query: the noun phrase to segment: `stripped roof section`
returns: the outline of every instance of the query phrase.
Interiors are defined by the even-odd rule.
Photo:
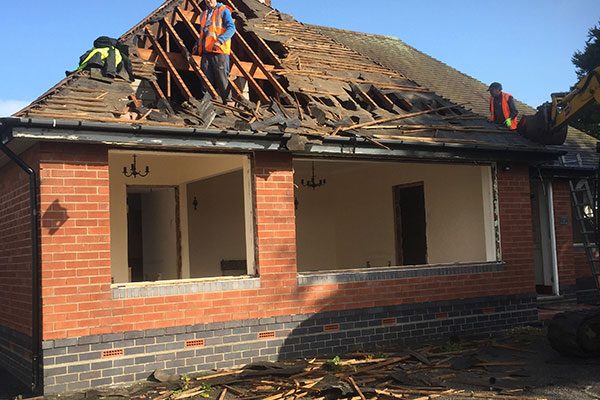
[[[409,143],[413,142],[479,144],[509,148],[538,148],[542,147],[506,130],[488,123],[485,118],[471,111],[481,108],[476,98],[471,97],[439,96],[435,86],[424,87],[413,75],[413,70],[404,71],[378,59],[378,54],[366,54],[317,27],[306,25],[255,0],[222,0],[233,9],[238,31],[233,40],[231,84],[235,96],[241,99],[248,93],[249,99],[240,101],[233,108],[215,102],[201,102],[204,91],[216,98],[216,93],[200,69],[200,58],[191,54],[198,35],[199,19],[203,4],[198,0],[168,0],[152,14],[121,37],[130,45],[135,81],[101,79],[88,71],[77,72],[64,80],[17,115],[24,117],[38,117],[183,127],[209,127],[223,130],[282,131],[299,134],[314,140],[327,135],[361,136],[380,146],[377,139],[390,139]],[[212,120],[212,107],[217,109],[217,118]]]
[[[489,112],[487,85],[468,75],[408,45],[397,38],[379,35],[356,32],[327,27],[315,26],[320,32],[392,69],[399,71],[417,82],[421,85],[429,88],[450,101],[457,103],[468,102],[474,112],[482,116],[487,116]],[[560,150],[569,151],[566,162],[572,166],[579,166],[576,160],[578,153],[585,167],[593,168],[597,167],[596,139],[589,135],[570,126],[565,144],[558,146],[548,146]],[[533,114],[537,111],[526,104],[515,99],[520,114]]]

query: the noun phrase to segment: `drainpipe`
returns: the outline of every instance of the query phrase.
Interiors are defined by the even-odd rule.
[[[555,221],[554,214],[553,195],[553,191],[552,180],[549,179],[546,184],[546,189],[547,195],[549,220],[550,240],[552,262],[553,280],[552,278],[553,286],[553,293],[556,297],[560,295],[559,282],[558,268],[557,251],[556,240]]]
[[[41,373],[42,369],[41,344],[41,289],[40,256],[39,241],[40,243],[39,198],[39,192],[37,175],[35,171],[13,152],[0,140],[0,150],[24,171],[29,175],[30,203],[32,258],[32,376],[31,387],[34,394],[41,394],[42,390],[42,377]]]

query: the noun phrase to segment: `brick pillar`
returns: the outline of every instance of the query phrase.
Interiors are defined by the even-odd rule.
[[[292,158],[290,154],[278,153],[255,153],[253,171],[255,190],[255,197],[257,252],[257,259],[262,288],[277,288],[277,294],[284,295],[296,287],[297,264],[296,253],[296,239]]]
[[[112,316],[110,285],[111,281],[110,250],[108,155],[106,147],[96,146],[44,144],[41,148],[40,162],[41,194],[41,219],[43,323],[43,340],[90,335],[109,322],[107,318]]]
[[[557,256],[558,262],[559,282],[561,286],[570,286],[575,285],[576,281],[575,264],[575,252],[573,246],[573,221],[571,217],[571,208],[570,189],[566,180],[554,180],[553,185],[554,213],[554,220],[556,236]],[[566,217],[566,223],[561,223],[561,217]]]
[[[507,274],[503,279],[502,286],[505,286],[510,293],[535,293],[535,282],[534,259],[533,255],[534,241],[532,224],[529,173],[528,166],[512,165],[510,170],[504,172],[500,167],[497,172],[500,223],[502,258],[506,263]]]

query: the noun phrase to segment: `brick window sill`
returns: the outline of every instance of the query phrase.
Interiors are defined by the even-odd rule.
[[[197,293],[242,290],[260,288],[260,279],[257,277],[219,277],[217,278],[208,278],[177,280],[169,280],[152,282],[120,283],[111,285],[112,298],[116,299],[139,298],[164,296]]]
[[[454,275],[464,275],[478,273],[500,272],[504,270],[505,262],[483,262],[479,263],[464,263],[442,264],[415,266],[407,266],[385,267],[362,269],[342,270],[298,273],[298,286],[304,286],[337,283],[344,283],[387,280],[394,280],[406,278],[439,276]]]

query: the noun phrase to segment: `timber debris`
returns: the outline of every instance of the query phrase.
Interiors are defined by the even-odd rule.
[[[172,375],[157,370],[153,376],[162,383],[149,391],[136,393],[132,398],[154,400],[169,400],[209,398],[213,399],[278,400],[307,399],[323,400],[334,399],[362,400],[373,399],[404,399],[409,400],[456,399],[544,400],[544,398],[528,394],[528,384],[526,379],[532,374],[522,367],[529,351],[522,343],[500,339],[474,339],[464,342],[453,340],[444,343],[396,352],[376,353],[359,352],[327,359],[315,359],[284,362],[256,362],[239,369],[225,370],[195,377],[183,376],[174,384]],[[499,352],[504,352],[504,357],[499,357]]]

